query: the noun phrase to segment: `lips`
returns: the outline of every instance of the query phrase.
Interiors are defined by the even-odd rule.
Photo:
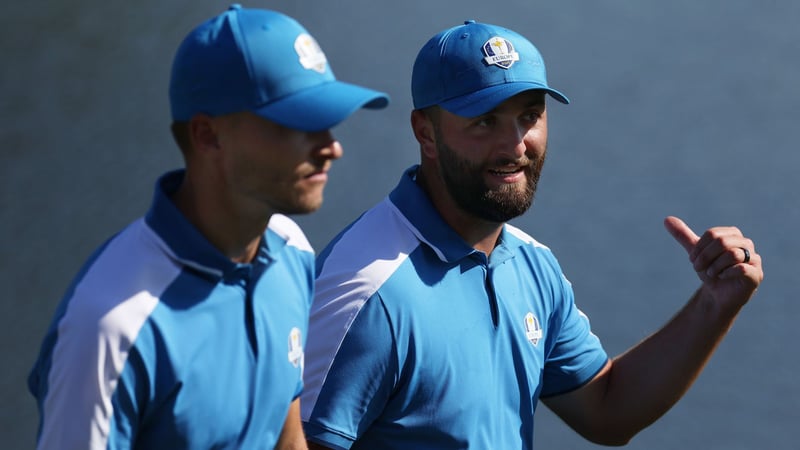
[[[313,172],[304,177],[307,180],[317,182],[326,182],[328,177],[327,173],[328,171],[324,169],[320,169]]]
[[[525,179],[527,166],[515,164],[502,167],[495,167],[487,170],[489,176],[495,180],[494,183],[507,184],[516,184],[521,183]]]
[[[518,167],[518,168],[496,169],[489,169],[489,172],[493,174],[494,175],[499,175],[503,176],[512,175],[520,172],[524,169]]]
[[[312,178],[322,176],[327,176],[328,171],[330,167],[327,163],[326,165],[322,166],[318,166],[316,165],[313,167],[315,170],[307,175],[306,174],[305,178]]]

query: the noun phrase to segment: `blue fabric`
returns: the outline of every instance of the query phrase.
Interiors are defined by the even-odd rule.
[[[302,390],[303,351],[310,303],[313,293],[313,252],[299,228],[287,217],[273,215],[253,264],[236,264],[219,252],[183,217],[168,198],[181,182],[183,172],[168,173],[159,181],[150,211],[105,243],[85,265],[60,304],[29,379],[29,388],[38,401],[41,414],[39,448],[238,449],[271,448],[278,440],[289,406]]]
[[[535,410],[539,397],[574,390],[590,380],[606,364],[608,357],[574,302],[572,290],[551,251],[511,225],[503,227],[499,244],[488,258],[471,248],[443,221],[413,179],[416,168],[410,168],[387,199],[363,215],[324,249],[317,261],[317,288],[311,313],[304,392],[301,403],[308,438],[337,448],[380,449],[438,449],[477,448],[527,449],[532,447]]]
[[[173,121],[187,121],[196,114],[202,113],[214,116],[244,111],[251,111],[271,121],[289,128],[307,131],[320,131],[330,129],[361,108],[379,109],[385,107],[389,100],[386,94],[336,79],[326,58],[318,44],[302,25],[292,18],[276,11],[244,8],[235,3],[225,11],[199,25],[188,34],[177,50],[172,68],[169,93]]]
[[[465,117],[475,117],[486,113],[507,99],[523,91],[535,89],[544,91],[561,103],[570,103],[566,96],[548,85],[544,60],[538,49],[525,37],[504,27],[467,20],[464,24],[441,31],[431,38],[419,51],[412,70],[412,94],[414,109],[421,109],[437,105],[454,114]]]

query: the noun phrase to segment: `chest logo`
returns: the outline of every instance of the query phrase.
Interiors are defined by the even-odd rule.
[[[302,346],[301,333],[300,328],[294,327],[290,332],[289,336],[288,351],[288,360],[291,362],[293,366],[297,367],[303,363],[304,354]]]
[[[533,313],[529,312],[525,317],[524,324],[525,322],[525,328],[526,338],[536,347],[543,336],[543,332],[540,323],[538,319]]]

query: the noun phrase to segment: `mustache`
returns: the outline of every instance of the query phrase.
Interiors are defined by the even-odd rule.
[[[509,166],[528,167],[532,168],[541,163],[542,158],[540,159],[534,159],[524,156],[516,159],[506,157],[502,157],[492,162],[492,165],[496,167]]]

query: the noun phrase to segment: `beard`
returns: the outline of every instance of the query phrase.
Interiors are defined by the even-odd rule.
[[[527,164],[526,175],[526,182],[524,186],[507,184],[495,189],[489,188],[484,181],[484,175],[486,168],[478,164],[474,164],[458,155],[454,150],[445,144],[439,135],[437,139],[437,147],[440,161],[439,169],[447,191],[461,209],[470,214],[481,219],[498,223],[506,222],[525,213],[532,204],[545,159],[544,155],[540,158],[533,160],[524,157]],[[495,161],[500,166],[511,162],[515,163],[519,161],[505,160]]]

